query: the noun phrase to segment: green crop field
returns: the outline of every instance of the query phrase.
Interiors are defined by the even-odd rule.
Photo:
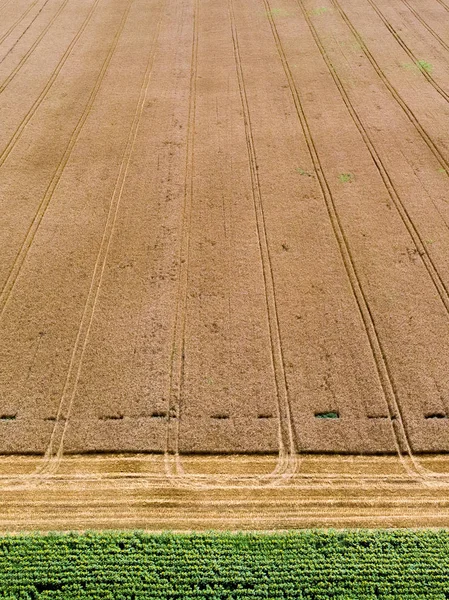
[[[17,599],[79,599],[150,600],[173,598],[185,600],[201,598],[216,599],[342,599],[366,600],[375,598],[410,600],[414,599],[441,600],[449,597],[449,531],[382,531],[324,532],[310,532],[279,534],[187,534],[101,533],[9,536],[0,539],[0,598]]]

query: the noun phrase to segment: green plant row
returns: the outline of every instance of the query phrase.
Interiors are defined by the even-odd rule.
[[[415,599],[438,600],[449,598],[449,531],[316,531],[281,534],[185,534],[103,533],[8,536],[0,539],[0,599],[67,599],[159,600],[167,598],[184,600],[205,599],[305,599],[316,600],[339,599],[369,600],[379,598],[409,600]]]

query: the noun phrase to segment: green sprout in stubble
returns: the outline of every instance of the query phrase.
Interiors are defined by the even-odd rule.
[[[418,60],[416,64],[419,69],[426,72],[430,74],[431,73],[433,68],[432,64],[431,64],[424,60]]]
[[[312,177],[312,173],[303,169],[299,167],[297,169],[296,167],[296,172],[303,176]]]
[[[329,8],[327,7],[318,7],[314,9],[312,9],[309,13],[309,15],[314,16],[319,16],[329,11]]]
[[[274,8],[266,12],[267,16],[277,17],[275,16],[288,16],[288,12],[281,8]]]
[[[447,172],[445,168],[441,167],[439,169],[438,167],[438,172],[441,173],[446,174]]]
[[[354,178],[353,174],[349,173],[341,173],[338,178],[340,182],[345,183],[352,182]]]
[[[424,72],[431,74],[431,73],[433,69],[433,65],[430,63],[424,60],[419,60],[414,63],[403,63],[402,66],[407,69],[412,70]]]

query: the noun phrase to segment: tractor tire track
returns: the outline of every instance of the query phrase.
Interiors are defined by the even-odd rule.
[[[421,125],[411,109],[410,109],[396,89],[384,73],[355,27],[341,6],[338,0],[330,0],[335,8],[358,43],[360,47],[374,69],[376,73],[390,93],[402,109],[410,121],[414,126],[439,163],[444,169],[448,177],[449,175],[449,162],[440,151],[431,138]],[[420,473],[429,479],[443,479],[449,476],[446,474],[436,473],[419,465],[419,469]],[[441,4],[449,11],[449,8],[440,0],[436,0]],[[419,459],[414,458],[414,465]]]
[[[413,60],[414,64],[418,64],[419,60],[418,58],[404,41],[377,6],[372,0],[366,0],[370,5],[382,21],[385,26],[408,56]],[[439,85],[428,71],[429,70],[420,67],[419,71],[434,88],[448,103],[449,101],[449,94]]]
[[[2,44],[6,38],[10,35],[15,28],[29,13],[40,0],[34,0],[30,6],[26,10],[10,27],[0,38],[0,44]],[[9,2],[8,1],[0,8],[4,8]]]
[[[151,46],[138,101],[124,151],[110,204],[102,239],[94,268],[89,291],[75,342],[54,426],[46,453],[39,474],[47,475],[56,471],[63,455],[63,446],[72,407],[82,369],[84,355],[87,345],[98,299],[113,234],[127,176],[132,157],[140,123],[146,102],[163,15],[164,0],[162,0],[155,32]],[[131,6],[134,0],[130,0],[121,22],[119,33],[116,37],[114,45],[114,50],[126,22]]]
[[[83,34],[101,0],[95,0],[90,10],[80,28],[70,43],[50,77],[39,95],[19,125],[11,138],[0,155],[0,168],[3,166],[30,121],[40,106],[55,82],[64,65],[65,65],[75,46]]]
[[[252,187],[252,193],[259,245],[260,256],[263,269],[264,283],[264,290],[270,334],[271,352],[277,396],[277,407],[279,423],[279,462],[272,475],[281,476],[292,474],[296,468],[296,452],[287,381],[285,373],[285,366],[280,329],[274,278],[266,228],[266,223],[260,182],[258,172],[258,162],[252,130],[250,110],[248,101],[240,52],[238,34],[234,15],[233,0],[228,0],[231,29],[235,61],[242,107]]]
[[[89,115],[113,55],[130,9],[130,3],[129,3],[120,23],[119,27],[115,35],[107,56],[98,75],[94,86],[91,92],[87,103],[74,131],[71,136],[62,158],[54,175],[53,176],[41,201],[35,216],[28,230],[23,243],[17,255],[0,295],[0,319],[1,319],[16,282],[38,229],[40,225],[67,163],[69,159],[83,127]]]
[[[8,76],[0,85],[0,94],[4,92],[7,87],[16,76],[19,72],[28,59],[33,53],[49,30],[67,5],[70,0],[64,0],[54,16],[52,18],[49,23],[44,29],[35,41],[30,48],[22,58],[18,64]]]
[[[432,259],[425,242],[408,212],[405,205],[396,189],[392,180],[365,127],[361,118],[354,107],[343,84],[330,59],[307,12],[302,4],[301,0],[297,0],[314,39],[345,104],[364,142],[368,149],[390,197],[410,235],[417,250],[447,311],[449,316],[449,291]],[[445,226],[449,231],[449,225],[434,202],[431,201]]]
[[[401,0],[402,2],[409,10],[421,24],[440,44],[445,50],[449,52],[449,46],[439,35],[419,14],[410,4],[408,0]]]
[[[444,3],[443,0],[436,0],[445,10],[449,12],[449,6]]]
[[[424,241],[395,188],[393,183],[360,117],[351,102],[341,80],[331,62],[312,22],[303,5],[301,0],[296,0],[308,25],[314,39],[345,104],[371,155],[374,163],[395,206],[403,222],[406,227],[439,295],[449,317],[449,291],[428,252]],[[410,442],[407,437],[407,455],[419,475],[427,479],[438,478],[447,478],[446,474],[436,473],[422,466],[419,459],[413,453]],[[400,426],[406,436],[406,427],[400,410],[398,401],[396,400],[397,409],[396,413],[399,417]],[[448,227],[447,222],[437,209],[446,227]],[[360,42],[358,32],[355,39]],[[337,4],[337,0],[332,0],[333,4]],[[365,48],[363,41],[360,47]]]
[[[341,6],[338,0],[329,0],[337,11],[353,35],[357,42],[379,77],[395,100],[399,104],[410,121],[414,126],[435,157],[438,162],[445,171],[449,178],[449,160],[445,157],[429,135],[422,126],[413,112],[406,103],[394,86],[386,76],[377,62],[371,52],[358,32]]]
[[[190,68],[189,97],[186,142],[186,158],[181,228],[181,238],[178,259],[179,264],[177,297],[170,364],[166,439],[164,452],[166,473],[168,478],[177,478],[178,474],[184,475],[179,456],[179,439],[181,399],[184,377],[185,339],[188,267],[193,189],[194,133],[196,109],[196,89],[198,45],[198,17],[199,5],[198,0],[193,0],[193,18],[192,44]]]
[[[198,2],[195,3],[194,26],[191,69],[185,195],[183,222],[183,230],[180,254],[180,279],[172,358],[171,383],[166,452],[166,474],[175,486],[198,489],[210,489],[222,486],[226,487],[249,484],[262,485],[266,484],[273,485],[294,473],[296,465],[296,455],[292,430],[278,325],[273,280],[268,250],[254,145],[250,127],[249,110],[245,88],[232,3],[228,3],[234,55],[244,122],[260,254],[262,263],[272,348],[271,349],[278,400],[279,428],[279,456],[276,467],[271,473],[264,475],[251,475],[240,477],[225,475],[204,476],[185,474],[179,454],[179,436],[184,370],[186,311],[189,259],[191,208],[193,193],[193,167],[197,58],[198,48]]]
[[[420,469],[419,465],[415,462],[410,443],[397,399],[397,393],[371,309],[361,285],[353,257],[350,250],[348,241],[339,217],[328,181],[323,171],[320,158],[313,139],[303,106],[301,98],[284,51],[272,13],[272,9],[268,0],[263,0],[266,13],[292,96],[295,108],[312,163],[314,167],[331,224],[334,233],[357,306],[364,325],[388,408],[393,436],[397,453],[403,462],[405,468],[410,475],[418,476]]]
[[[6,53],[2,58],[0,61],[0,66],[4,61],[9,55],[15,49],[17,45],[23,37],[29,30],[47,5],[50,0],[45,0],[44,4],[43,4],[39,10],[25,29]]]
[[[402,220],[413,242],[439,296],[449,316],[449,293],[427,249],[424,241],[394,185],[382,160],[376,149],[374,144],[360,117],[350,99],[339,76],[332,63],[310,18],[301,0],[296,0],[308,25],[314,40],[324,60],[349,113],[361,136],[369,152],[386,189]],[[405,424],[402,425],[405,432]]]
[[[0,6],[0,12],[3,11],[3,10],[6,6],[12,2],[12,0],[5,0]]]

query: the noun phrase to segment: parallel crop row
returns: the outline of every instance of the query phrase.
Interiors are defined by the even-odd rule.
[[[167,598],[189,600],[200,598],[219,599],[345,599],[367,600],[376,598],[409,600],[414,599],[442,600],[449,597],[449,532],[310,532],[272,535],[256,534],[208,534],[186,535],[173,534],[151,535],[132,533],[35,535],[0,538],[0,598],[17,599],[55,598],[62,599],[106,599],[123,600],[138,599],[153,600]]]

